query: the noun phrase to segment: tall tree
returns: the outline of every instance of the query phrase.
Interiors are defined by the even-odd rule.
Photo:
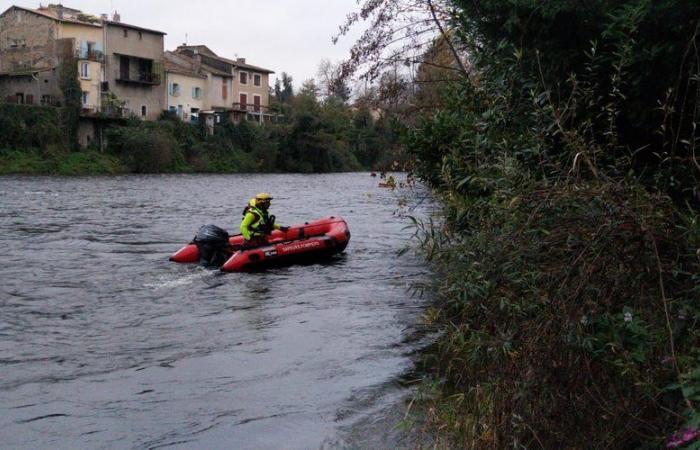
[[[274,96],[277,100],[281,102],[282,90],[281,83],[279,78],[275,78],[274,91]]]
[[[346,103],[349,100],[351,93],[350,89],[347,84],[346,80],[341,77],[341,68],[339,64],[333,64],[327,59],[323,59],[320,64],[317,72],[319,79],[321,96],[326,99],[334,97]]]
[[[334,39],[335,43],[360,22],[369,22],[367,29],[351,48],[349,60],[342,62],[340,72],[342,77],[347,78],[360,70],[362,77],[373,80],[380,76],[387,69],[399,64],[410,66],[421,63],[426,52],[429,51],[436,37],[442,36],[454,59],[454,65],[464,77],[468,77],[468,70],[464,62],[465,54],[452,32],[454,28],[454,2],[450,0],[357,0],[360,5],[359,10],[348,15],[346,21]]]
[[[294,95],[293,86],[292,81],[293,81],[292,77],[285,72],[281,73],[282,80],[281,78],[282,87],[279,99],[281,103],[287,103],[291,100]]]

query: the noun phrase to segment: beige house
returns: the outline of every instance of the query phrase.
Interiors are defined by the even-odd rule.
[[[240,112],[243,112],[256,121],[261,122],[268,113],[269,105],[269,75],[275,72],[263,68],[247,64],[245,58],[237,58],[234,64],[234,73],[235,73],[233,90],[234,94],[234,109]]]
[[[185,122],[198,122],[201,111],[209,109],[206,96],[208,82],[208,77],[200,72],[195,72],[191,59],[181,57],[172,52],[164,52],[164,65],[166,77],[167,96],[166,109]]]
[[[106,53],[105,60],[105,102],[116,102],[126,115],[134,115],[147,120],[155,120],[166,107],[165,90],[161,87],[164,83],[163,60],[165,33],[120,22],[119,16],[115,14],[112,21],[103,20]]]
[[[208,91],[206,108],[217,112],[220,120],[226,113],[234,123],[246,119],[262,122],[266,117],[271,117],[268,111],[269,103],[269,76],[273,71],[245,63],[245,58],[239,58],[235,61],[218,56],[206,46],[202,45],[189,46],[184,45],[178,47],[174,53],[190,59],[194,67],[198,68],[203,73],[207,75],[208,83],[207,87]]]

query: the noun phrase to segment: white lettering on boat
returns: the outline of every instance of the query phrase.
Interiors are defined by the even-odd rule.
[[[321,246],[321,241],[311,241],[309,242],[304,242],[290,245],[279,248],[282,252],[286,253],[309,249],[316,247]]]

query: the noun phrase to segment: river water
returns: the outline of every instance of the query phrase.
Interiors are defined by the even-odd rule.
[[[51,177],[0,177],[0,237],[4,260],[0,268],[0,448],[65,449],[177,448],[220,449],[395,448],[415,445],[399,428],[410,391],[402,387],[413,366],[413,352],[424,344],[418,329],[426,297],[412,295],[412,283],[426,281],[430,275],[424,263],[412,252],[397,256],[402,247],[411,244],[408,214],[426,216],[432,207],[423,188],[393,191],[376,187],[378,180],[365,173],[322,175],[182,175],[67,178]],[[234,232],[247,200],[259,190],[274,194],[271,212],[285,225],[332,215],[345,217],[353,234],[345,253],[326,263],[270,269],[260,273],[224,274],[195,265],[169,263],[168,256],[190,240],[200,225],[211,222]]]

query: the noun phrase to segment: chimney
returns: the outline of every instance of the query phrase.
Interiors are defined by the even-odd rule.
[[[115,22],[119,23],[120,21],[120,17],[119,13],[115,10],[113,14],[112,21]]]
[[[108,21],[108,14],[104,13],[100,15],[102,21],[105,22],[103,21]]]
[[[244,58],[237,58],[237,62],[243,64],[247,63],[246,62],[246,59]]]
[[[195,50],[193,57],[193,71],[198,74],[201,68],[201,55]]]

